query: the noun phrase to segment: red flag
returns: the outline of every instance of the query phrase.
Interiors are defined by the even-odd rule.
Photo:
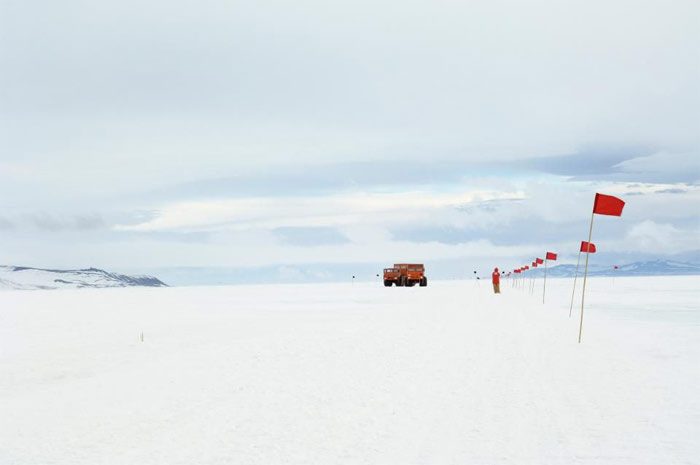
[[[617,216],[621,216],[625,203],[625,202],[617,197],[596,193],[593,210],[593,213],[602,215]]]
[[[534,260],[532,263],[532,267],[535,268],[538,266],[536,262]]]
[[[524,266],[525,271],[526,270],[529,270],[529,266]]]
[[[544,260],[540,258],[536,258],[536,260],[535,260],[537,264],[543,264],[544,262]]]
[[[546,259],[549,260],[557,260],[557,255],[556,253],[548,252],[546,254]]]
[[[581,241],[580,252],[596,253],[596,247],[594,243],[590,243],[586,241]]]

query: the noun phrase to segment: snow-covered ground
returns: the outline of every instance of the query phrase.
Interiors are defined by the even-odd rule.
[[[385,288],[378,284],[271,285],[218,287],[98,289],[0,292],[0,464],[355,464],[687,464],[700,462],[700,277],[667,277],[661,278],[591,278],[582,345],[577,344],[578,310],[568,319],[571,280],[549,280],[546,306],[541,302],[541,281],[534,296],[503,283],[503,295],[493,295],[487,282],[431,282],[428,288]]]

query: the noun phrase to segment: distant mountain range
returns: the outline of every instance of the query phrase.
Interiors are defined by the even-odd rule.
[[[75,270],[59,270],[12,266],[0,266],[0,289],[48,289],[71,288],[105,288],[138,286],[157,287],[166,287],[167,285],[155,277],[149,276],[131,276],[108,272],[103,270],[94,268]]]
[[[619,265],[618,269],[614,269],[613,266],[589,265],[588,272],[588,276],[653,276],[676,275],[696,275],[700,274],[700,265],[696,264],[667,260],[653,260]],[[576,265],[567,264],[548,267],[547,271],[547,275],[553,277],[573,277],[576,269]],[[544,274],[544,268],[540,266],[533,271],[538,275]],[[583,273],[584,263],[583,258],[579,270],[579,275]]]

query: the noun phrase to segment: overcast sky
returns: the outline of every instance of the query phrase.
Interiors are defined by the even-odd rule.
[[[695,1],[408,1],[177,1],[64,1],[0,0],[0,263],[52,267],[149,268],[183,266],[270,266],[288,264],[453,260],[510,267],[552,248],[571,260],[586,235],[595,191],[621,196],[628,202],[623,218],[599,218],[594,237],[601,257],[690,256],[700,250],[700,9]]]

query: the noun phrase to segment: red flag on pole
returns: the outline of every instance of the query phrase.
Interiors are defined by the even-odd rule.
[[[596,253],[596,248],[595,244],[587,242],[588,241],[581,241],[580,252]]]
[[[593,224],[595,214],[614,216],[621,216],[625,203],[625,202],[617,197],[596,193],[593,208],[589,230],[588,243],[591,243]],[[585,294],[587,278],[588,261],[591,251],[587,249],[582,291],[581,304],[580,321],[578,341],[580,344],[582,337],[582,330],[584,311]]]
[[[624,201],[616,197],[602,194],[596,193],[593,209],[593,213],[596,214],[612,216],[621,216],[625,203]]]
[[[543,264],[544,262],[544,260],[540,258],[536,258],[536,260],[535,260],[537,264]]]
[[[557,253],[547,252],[546,253],[544,264],[545,266],[544,270],[543,291],[543,305],[545,302],[546,287],[547,267],[547,261],[550,260],[556,260],[557,258]],[[541,259],[538,258],[537,261],[538,259],[541,263]]]

